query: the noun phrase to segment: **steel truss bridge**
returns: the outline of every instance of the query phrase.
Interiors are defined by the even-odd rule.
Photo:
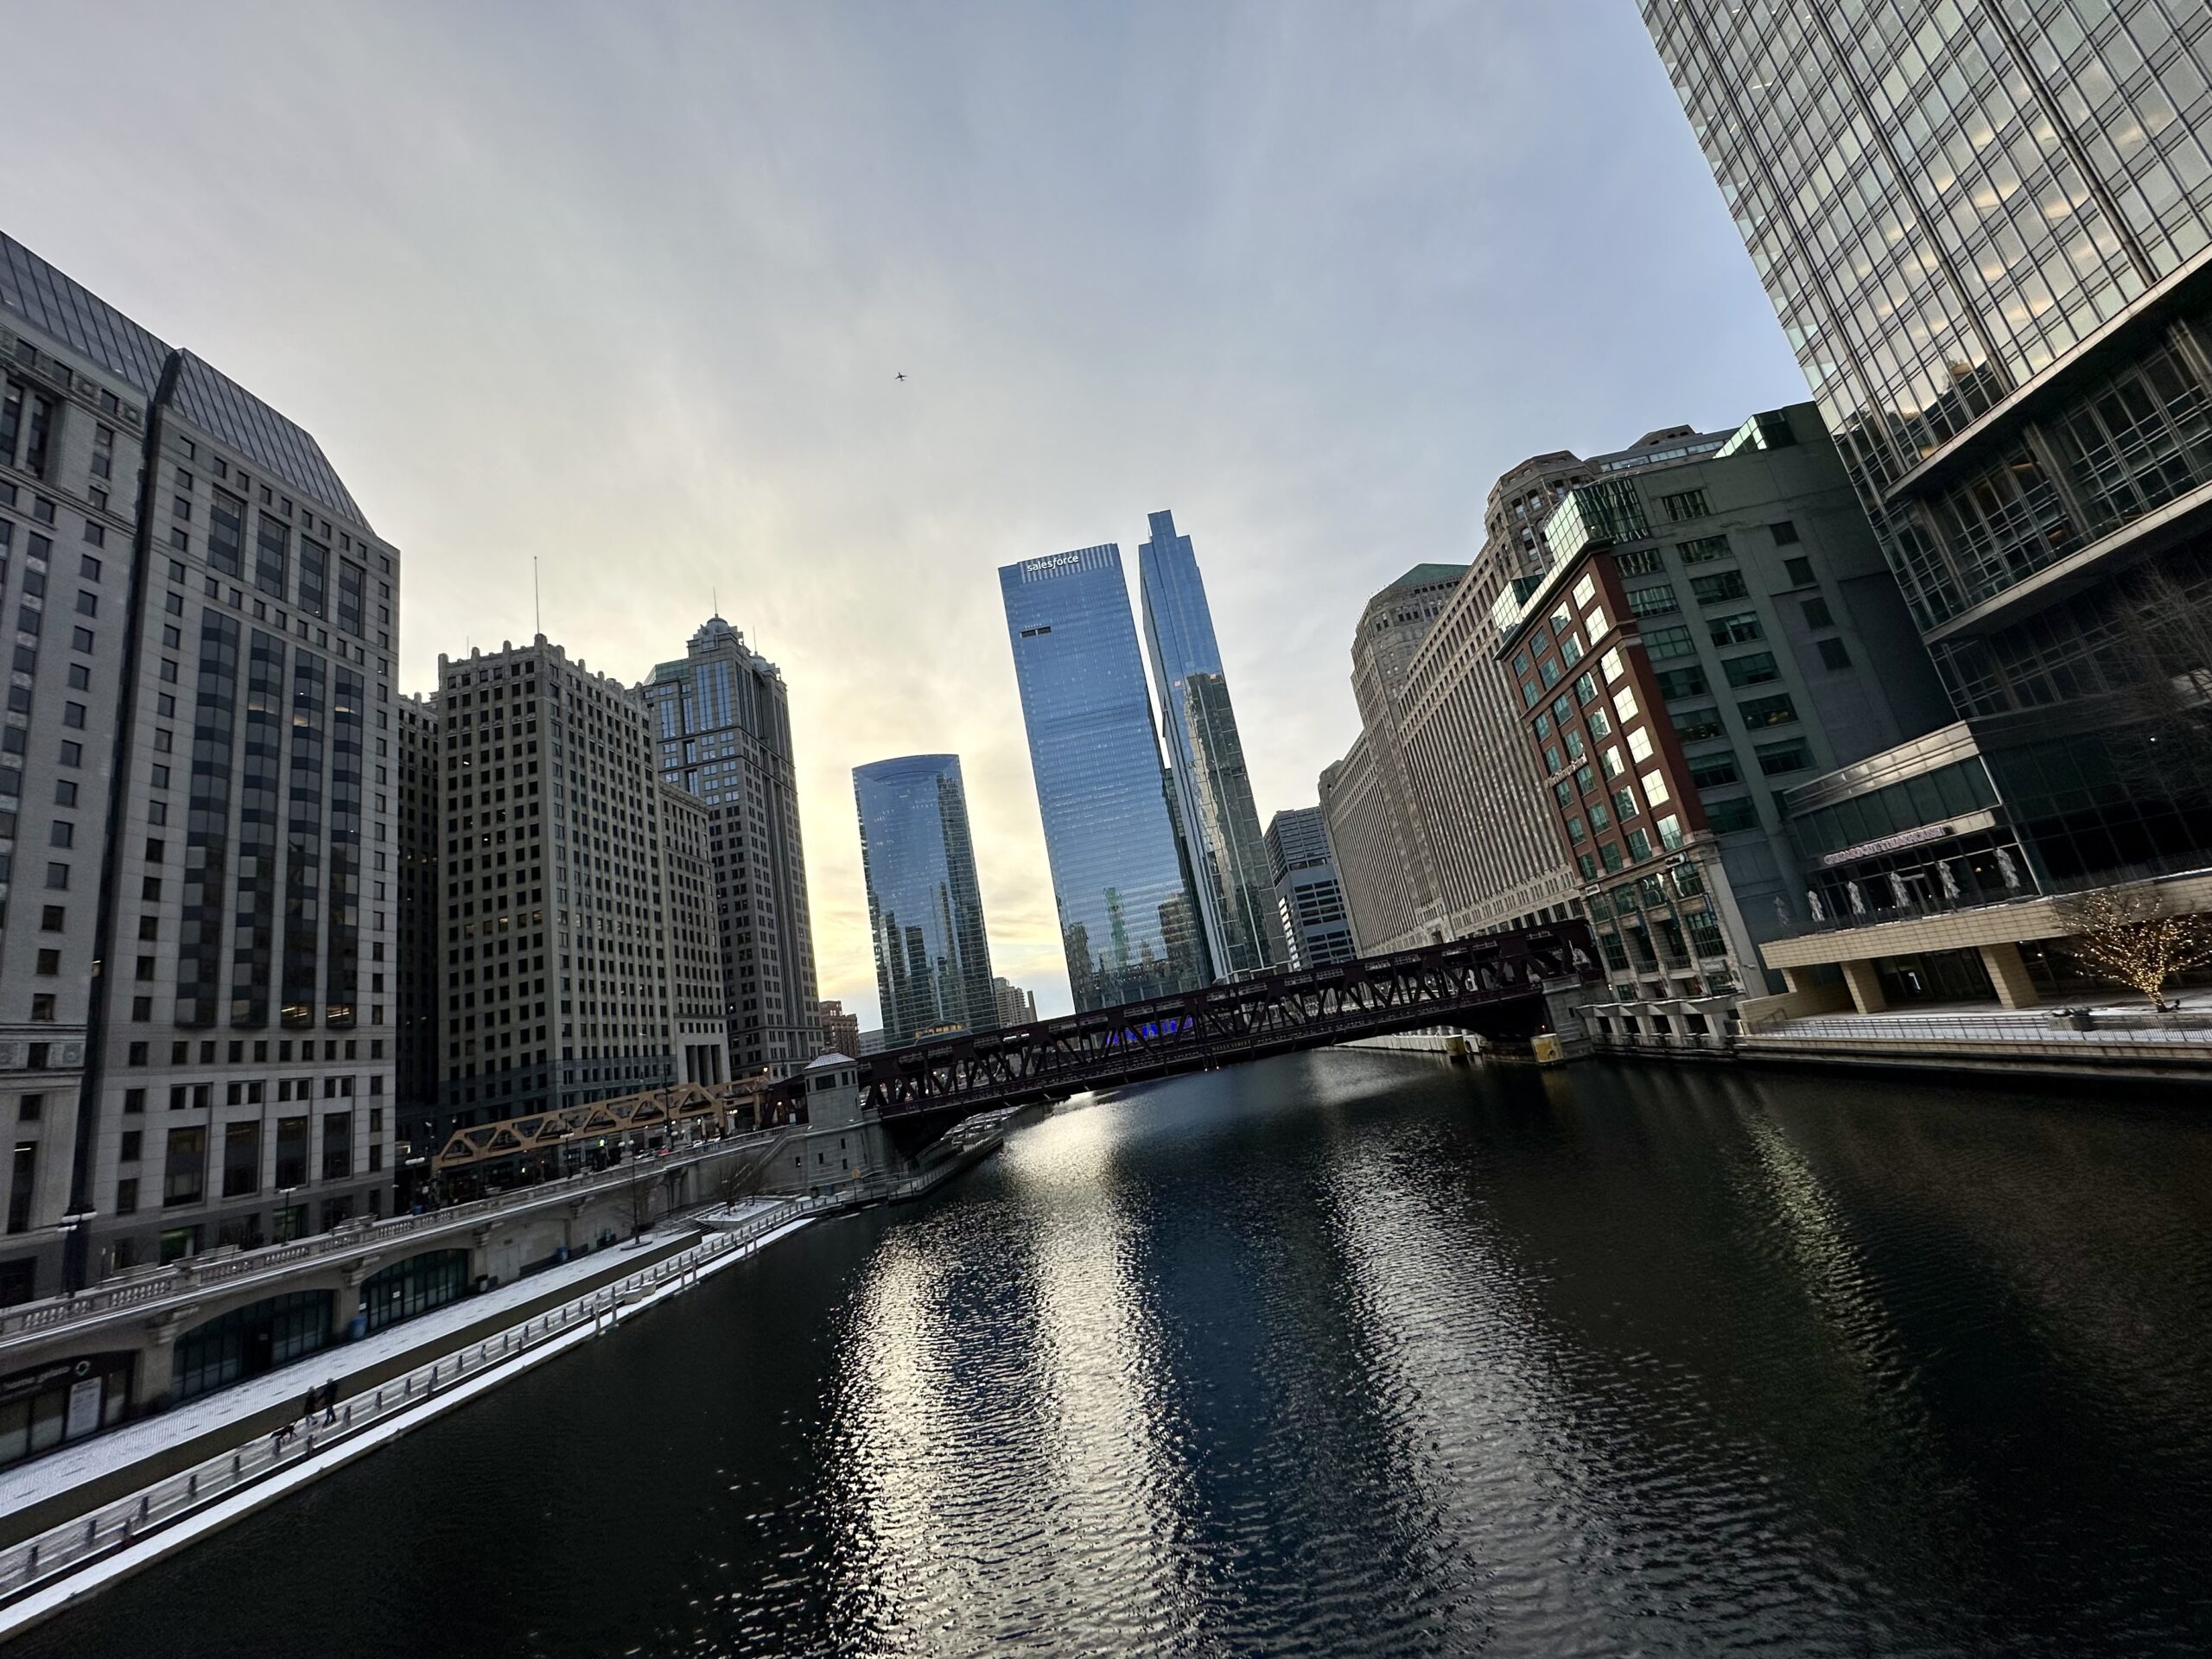
[[[967,1115],[1343,1042],[1442,1026],[1522,1041],[1550,1028],[1545,982],[1584,980],[1596,972],[1595,944],[1580,920],[1511,931],[1301,972],[1278,972],[1200,991],[992,1032],[941,1039],[861,1059],[861,1096],[910,1154]]]

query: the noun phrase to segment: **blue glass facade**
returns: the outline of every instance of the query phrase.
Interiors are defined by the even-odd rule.
[[[1177,535],[1171,512],[1150,514],[1151,537],[1140,550],[1140,587],[1146,642],[1160,702],[1171,778],[1209,957],[1217,974],[1225,977],[1274,966],[1285,955],[1266,853],[1204,586],[1189,537]]]
[[[960,764],[955,754],[925,754],[884,760],[855,768],[853,775],[886,1045],[894,1047],[945,1029],[987,1030],[999,1024]]]
[[[1208,982],[1196,908],[1185,882],[1119,548],[1109,543],[1003,567],[1000,577],[1074,1002],[1078,1012],[1201,987]]]

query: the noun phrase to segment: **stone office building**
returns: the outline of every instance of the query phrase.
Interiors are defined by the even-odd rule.
[[[392,659],[399,565],[309,435],[192,353],[170,346],[11,239],[0,239],[0,578],[11,629],[9,702],[0,766],[0,1103],[14,1132],[8,1243],[0,1252],[0,1299],[19,1300],[141,1263],[283,1239],[383,1209],[391,1178],[396,913]]]
[[[439,661],[439,698],[444,749],[440,1082],[440,1130],[728,1074],[726,1049],[702,1027],[702,998],[721,988],[693,935],[704,933],[703,830],[691,805],[670,802],[657,776],[650,711],[642,698],[539,635],[529,645]],[[671,887],[671,855],[690,886]]]
[[[1498,648],[1603,959],[1611,991],[1592,1004],[1599,1034],[1720,1033],[1738,997],[1773,990],[1758,947],[1804,925],[1807,880],[1785,829],[1780,792],[1789,785],[1935,729],[1948,714],[1939,685],[1815,407],[1808,404],[1753,417],[1732,435],[1675,463],[1635,468],[1570,488],[1545,528],[1552,566],[1500,596]]]
[[[1343,759],[1323,772],[1319,785],[1321,808],[1359,948],[1363,955],[1419,946],[1445,937],[1436,859],[1414,795],[1396,701],[1409,666],[1467,569],[1465,565],[1430,563],[1415,566],[1372,597],[1363,610],[1351,643],[1352,683],[1362,733]]]
[[[440,871],[444,831],[440,800],[444,764],[437,699],[404,694],[394,698],[393,715],[398,760],[394,828],[400,899],[397,913],[395,1084],[398,1132],[408,1160],[425,1160],[435,1154],[438,1125]],[[417,1172],[427,1172],[427,1163],[416,1163]]]

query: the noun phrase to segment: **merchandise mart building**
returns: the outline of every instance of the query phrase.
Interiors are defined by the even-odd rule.
[[[2142,690],[2207,666],[2145,626],[2212,606],[2212,12],[2181,0],[2097,6],[1878,0],[1858,5],[1643,0],[1645,21],[1897,575],[1959,718],[1952,730],[1809,784],[1796,795],[1804,853],[1821,861],[1829,906],[1870,923],[1907,918],[1975,895],[1949,849],[2005,854],[2021,885],[2063,887],[2128,871],[2202,861],[2212,844],[2212,798],[2200,770],[2143,766]],[[1847,926],[1797,967],[1864,955]]]

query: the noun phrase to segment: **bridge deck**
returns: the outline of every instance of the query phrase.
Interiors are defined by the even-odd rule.
[[[1586,925],[1571,921],[1464,940],[1302,972],[1274,974],[1190,994],[888,1051],[861,1060],[862,1098],[887,1123],[954,1118],[991,1107],[1065,1096],[1082,1090],[1206,1069],[1360,1038],[1451,1024],[1523,1038],[1546,1028],[1545,983],[1587,976],[1597,960]]]

